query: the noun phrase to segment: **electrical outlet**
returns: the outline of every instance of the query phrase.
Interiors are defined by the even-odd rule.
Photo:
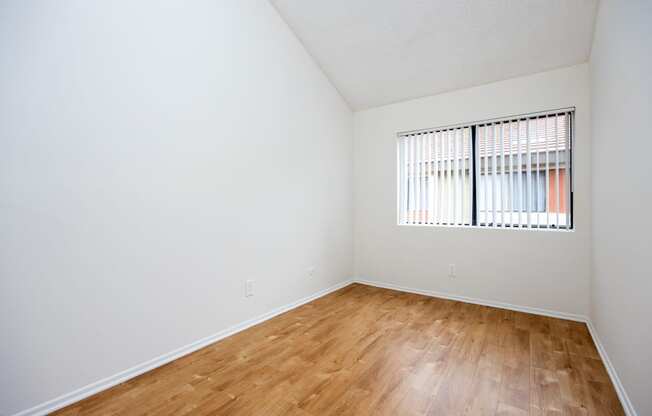
[[[315,274],[315,268],[313,265],[306,270],[308,278],[313,278]]]
[[[455,278],[456,276],[456,268],[455,264],[449,264],[449,271],[448,276],[452,278]]]
[[[245,282],[245,297],[249,297],[253,296],[254,282],[253,280],[248,280],[246,281]]]

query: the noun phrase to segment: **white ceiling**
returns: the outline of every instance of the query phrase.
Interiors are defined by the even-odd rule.
[[[598,0],[270,0],[353,109],[358,110],[538,72],[588,61]]]

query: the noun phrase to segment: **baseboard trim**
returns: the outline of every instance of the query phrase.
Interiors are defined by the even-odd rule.
[[[117,385],[177,359],[187,355],[218,341],[232,335],[310,302],[349,285],[354,281],[347,280],[296,301],[274,309],[271,311],[254,318],[235,325],[210,336],[204,338],[165,354],[121,372],[88,385],[69,393],[17,413],[13,416],[41,416],[55,411]]]
[[[517,305],[501,302],[474,298],[435,291],[411,288],[378,281],[359,278],[355,278],[354,282],[377,287],[396,290],[409,293],[413,293],[428,296],[458,301],[468,303],[528,313],[581,322],[588,322],[588,317],[581,315],[549,310],[545,309]]]
[[[581,322],[586,324],[589,331],[608,373],[616,391],[620,401],[627,416],[638,416],[624,388],[624,387],[599,338],[596,330],[590,319],[586,316],[537,308],[516,305],[500,302],[484,300],[434,291],[411,288],[406,287],[383,282],[359,278],[354,278],[354,282],[366,285],[434,297],[481,305],[551,317]]]
[[[619,399],[627,416],[637,416],[637,413],[631,402],[619,377],[616,370],[611,361],[603,345],[591,320],[588,320],[586,323],[595,345],[605,366],[618,395]]]

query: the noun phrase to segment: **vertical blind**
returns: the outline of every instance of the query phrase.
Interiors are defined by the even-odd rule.
[[[398,134],[398,158],[399,224],[410,224],[565,229],[572,229],[572,132],[574,109],[566,109],[461,125]]]

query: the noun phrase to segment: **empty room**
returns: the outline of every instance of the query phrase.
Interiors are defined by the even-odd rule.
[[[652,415],[652,219],[652,133],[652,0],[0,0],[0,416],[156,415],[629,416]]]

